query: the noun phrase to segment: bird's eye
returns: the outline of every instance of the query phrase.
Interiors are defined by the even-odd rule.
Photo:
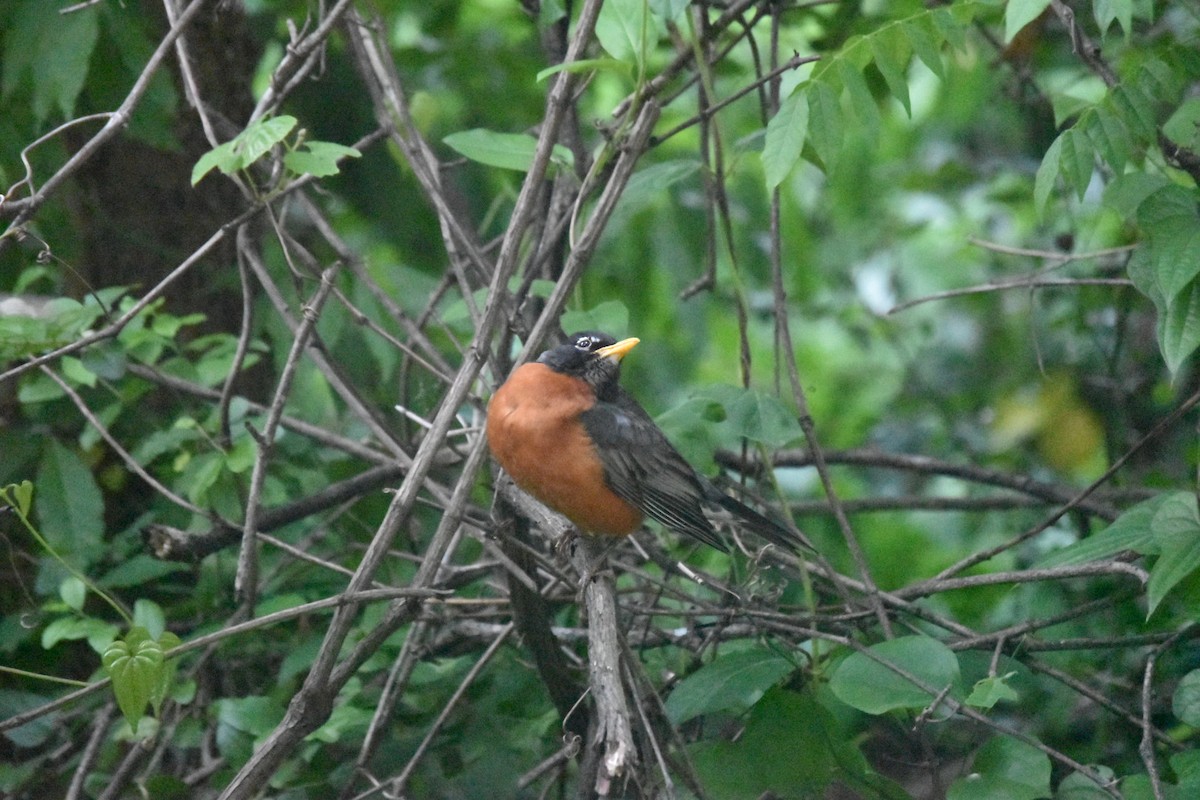
[[[581,336],[576,341],[575,345],[576,349],[586,352],[590,352],[596,343],[595,337],[589,336]]]

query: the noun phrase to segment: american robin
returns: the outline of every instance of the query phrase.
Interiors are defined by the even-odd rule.
[[[495,393],[488,407],[486,434],[494,457],[518,485],[587,532],[621,537],[635,531],[647,515],[668,527],[726,552],[727,548],[703,510],[718,506],[737,516],[751,531],[786,549],[809,546],[802,537],[720,491],[692,468],[638,403],[619,386],[620,361],[640,342],[636,337],[618,341],[603,333],[583,332],[569,337],[569,342],[541,353],[537,361],[520,366]]]

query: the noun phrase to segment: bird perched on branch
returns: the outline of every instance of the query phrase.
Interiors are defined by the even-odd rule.
[[[810,547],[803,537],[719,490],[690,466],[640,405],[619,386],[620,362],[639,342],[635,337],[619,341],[601,332],[582,332],[571,336],[567,343],[543,352],[535,362],[521,365],[495,393],[489,404],[486,433],[492,454],[519,486],[590,534],[624,536],[636,530],[647,516],[672,529],[725,552],[729,550],[704,511],[724,508],[755,534],[782,548]]]

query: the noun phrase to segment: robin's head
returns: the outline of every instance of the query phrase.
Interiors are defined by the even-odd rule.
[[[616,391],[621,359],[640,342],[638,338],[629,338],[619,341],[606,334],[592,331],[586,331],[570,335],[567,343],[543,352],[537,360],[555,371],[583,379],[590,385],[598,397],[605,399]]]

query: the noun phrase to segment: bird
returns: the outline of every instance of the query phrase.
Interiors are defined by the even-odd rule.
[[[485,431],[491,454],[517,485],[591,535],[615,537],[630,535],[648,517],[673,530],[727,553],[729,549],[705,512],[723,508],[748,529],[772,544],[791,551],[812,546],[800,535],[721,491],[688,463],[644,409],[619,383],[621,361],[641,340],[634,338],[617,339],[599,331],[584,331],[567,337],[567,342],[542,352],[536,361],[520,365],[494,393],[488,405]]]

